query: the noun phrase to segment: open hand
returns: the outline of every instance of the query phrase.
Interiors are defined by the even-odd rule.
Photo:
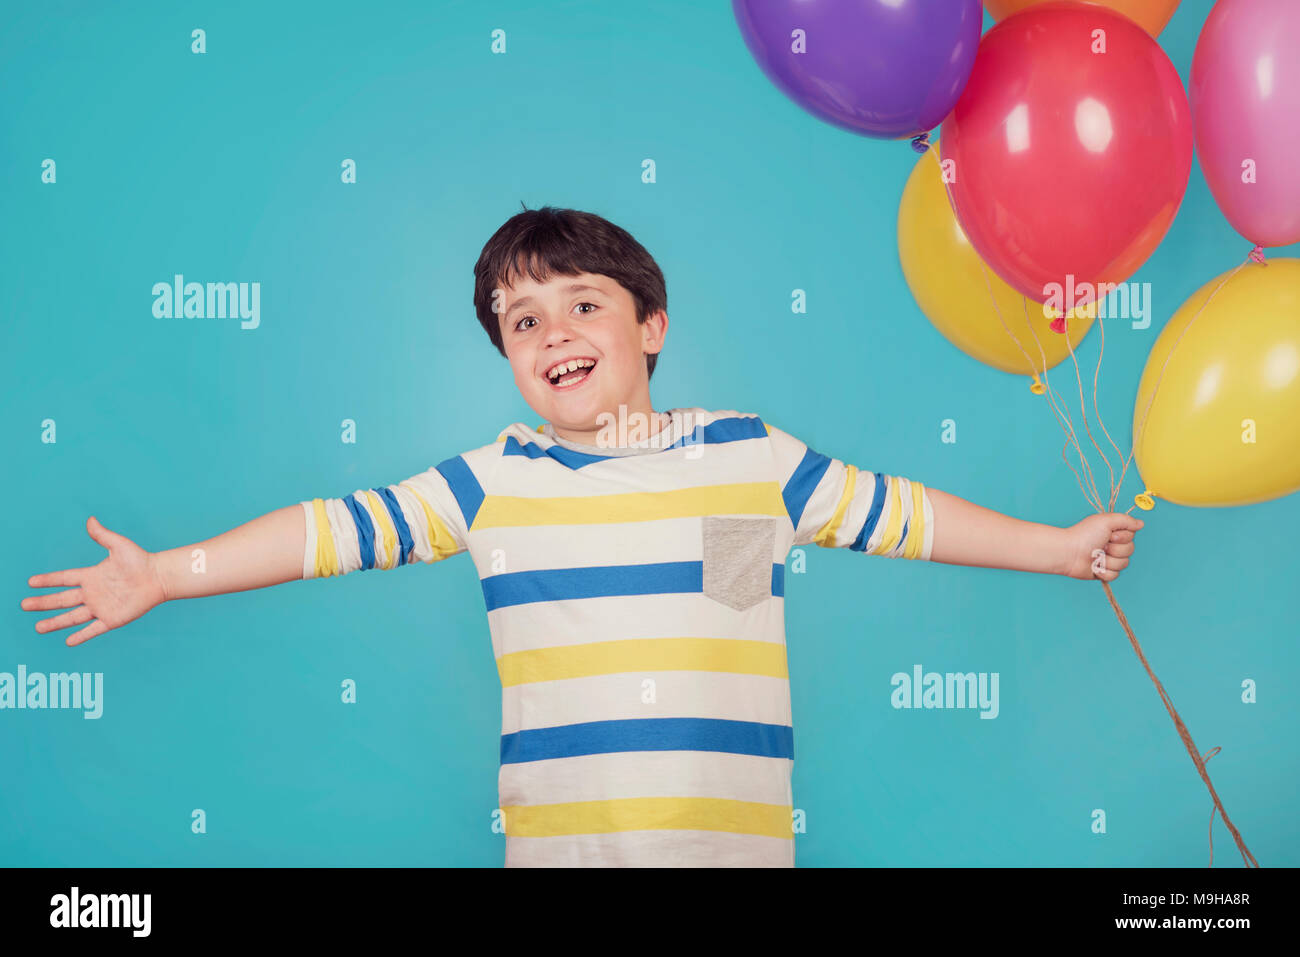
[[[1135,549],[1134,536],[1144,525],[1143,521],[1127,514],[1110,512],[1091,515],[1065,530],[1067,537],[1067,560],[1063,574],[1073,578],[1112,582],[1128,564]]]
[[[35,631],[45,633],[91,622],[67,638],[65,644],[74,646],[138,618],[166,599],[162,584],[151,555],[127,538],[107,529],[92,515],[87,522],[87,532],[93,540],[108,549],[109,555],[96,565],[32,575],[27,582],[30,587],[73,586],[67,590],[23,599],[20,606],[25,610],[41,611],[65,607],[71,610],[35,623]]]

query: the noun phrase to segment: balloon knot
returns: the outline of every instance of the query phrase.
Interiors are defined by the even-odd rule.
[[[1140,508],[1148,511],[1153,509],[1155,504],[1154,500],[1155,494],[1149,488],[1135,497],[1135,504]]]
[[[930,145],[928,131],[912,138],[911,143],[912,149],[919,154],[926,152]]]
[[[1037,374],[1033,373],[1033,381],[1030,386],[1030,391],[1035,395],[1042,395],[1046,391],[1045,387],[1039,379]]]
[[[1249,254],[1249,258],[1256,263],[1267,265],[1264,252],[1262,245],[1256,245]]]
[[[1059,315],[1053,319],[1049,325],[1049,327],[1054,333],[1063,334],[1066,332],[1066,320],[1063,315]]]

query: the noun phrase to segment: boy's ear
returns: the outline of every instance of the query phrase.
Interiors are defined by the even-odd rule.
[[[649,316],[642,326],[643,351],[652,354],[660,352],[663,347],[669,318],[664,310],[659,310]]]

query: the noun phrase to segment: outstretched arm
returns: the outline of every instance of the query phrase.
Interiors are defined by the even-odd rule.
[[[864,470],[817,452],[785,431],[765,422],[775,456],[782,494],[795,529],[793,543],[848,548],[871,555],[1062,575],[1087,580],[1114,581],[1135,550],[1134,535],[1145,523],[1121,513],[1096,513],[1067,528],[1019,520],[899,475]]]
[[[947,563],[1064,575],[1074,578],[1113,581],[1127,564],[1135,548],[1134,535],[1144,524],[1142,520],[1120,513],[1096,513],[1067,528],[1025,521],[995,511],[933,488],[926,488],[935,514],[931,560]]]
[[[29,587],[69,586],[67,590],[22,599],[21,608],[36,611],[66,608],[71,610],[36,623],[36,632],[45,633],[77,625],[86,625],[65,640],[71,647],[132,621],[166,600],[227,593],[273,585],[302,578],[306,532],[300,504],[275,510],[217,536],[192,545],[154,553],[147,552],[126,537],[105,528],[93,515],[86,524],[90,537],[110,552],[98,565],[44,573],[28,578]]]
[[[29,587],[69,586],[63,591],[24,598],[20,606],[26,610],[71,609],[36,623],[36,632],[45,633],[77,625],[85,625],[65,640],[72,647],[140,617],[164,601],[249,590],[304,578],[334,576],[365,568],[393,568],[415,561],[431,563],[466,550],[466,534],[458,501],[439,466],[390,486],[359,490],[343,498],[306,500],[268,513],[213,538],[195,544],[149,554],[126,537],[103,527],[92,515],[86,526],[91,538],[110,552],[98,565],[49,572],[28,578]],[[467,469],[460,457],[446,464],[448,470]]]
[[[293,504],[270,512],[206,541],[160,552],[151,555],[166,600],[228,593],[265,587],[303,578],[303,554],[306,536],[301,507]],[[196,549],[203,552],[203,571],[196,572]]]

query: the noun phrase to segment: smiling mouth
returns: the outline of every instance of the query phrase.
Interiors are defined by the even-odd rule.
[[[586,380],[594,370],[597,364],[597,360],[589,358],[584,358],[563,363],[549,371],[543,377],[554,389],[562,391],[574,388]],[[571,369],[574,361],[578,365]]]

